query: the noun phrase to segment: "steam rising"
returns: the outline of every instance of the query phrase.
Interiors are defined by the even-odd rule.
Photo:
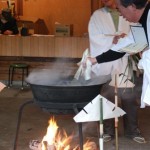
[[[27,82],[33,84],[39,85],[54,86],[82,86],[102,84],[110,80],[110,76],[102,76],[95,78],[94,78],[91,80],[85,81],[83,77],[82,78],[81,76],[79,80],[74,79],[74,74],[73,72],[66,69],[60,68],[62,69],[58,68],[60,69],[41,69],[35,70],[29,74],[29,75],[26,79]]]

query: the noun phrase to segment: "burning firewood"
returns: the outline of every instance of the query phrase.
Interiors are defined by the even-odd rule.
[[[29,142],[29,148],[32,150],[41,150],[42,145],[40,141],[36,140],[33,140]]]
[[[37,140],[32,140],[31,142],[30,140],[29,147],[30,149],[33,150],[42,150],[42,143]],[[44,150],[56,150],[55,146],[53,145],[48,145],[47,141],[43,141]]]
[[[71,142],[73,138],[73,135],[69,136],[67,134],[65,130],[59,130],[59,128],[54,118],[53,118],[49,120],[49,125],[47,129],[47,133],[43,138],[41,142],[37,140],[34,140],[30,141],[29,146],[30,149],[33,150],[80,150],[80,146],[77,145],[73,147],[71,147]],[[83,145],[83,149],[86,150],[98,150],[97,147],[96,143],[90,140],[86,140],[88,141]]]
[[[42,143],[37,140],[32,140],[31,142],[30,140],[29,146],[30,150],[42,150]],[[95,142],[90,142],[88,141],[84,144],[83,149],[84,150],[98,150],[98,148]],[[56,145],[47,145],[49,144],[45,141],[43,142],[44,146],[45,149],[43,150],[57,150],[55,146]],[[81,147],[77,146],[76,147],[72,149],[68,149],[71,150],[80,150],[80,148]],[[64,148],[61,148],[61,150],[64,150]]]

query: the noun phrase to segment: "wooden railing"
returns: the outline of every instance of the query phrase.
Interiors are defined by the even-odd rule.
[[[89,43],[88,38],[84,37],[58,37],[46,35],[47,36],[42,35],[44,36],[39,35],[37,36],[6,36],[2,35],[1,37],[0,35],[0,56],[20,56],[39,57],[58,57],[77,58],[81,58],[84,50],[89,47]]]

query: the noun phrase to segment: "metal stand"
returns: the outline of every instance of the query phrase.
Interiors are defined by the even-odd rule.
[[[79,134],[80,144],[80,150],[83,150],[83,140],[82,127],[82,123],[78,123]],[[77,114],[79,112],[76,105],[72,108],[74,108],[74,112]]]
[[[15,138],[13,150],[17,150],[18,138],[19,134],[20,126],[22,115],[23,110],[25,106],[33,103],[33,100],[29,100],[31,101],[28,101],[24,103],[20,106],[18,117],[17,124],[17,126]]]
[[[20,106],[19,111],[17,123],[16,133],[14,143],[13,150],[17,150],[18,140],[20,127],[22,115],[24,107],[30,104],[33,104],[35,102],[32,100],[30,100],[24,103]],[[83,140],[82,127],[82,123],[78,123],[79,134],[80,144],[80,150],[83,150]],[[75,104],[73,107],[74,112],[77,114],[79,112],[77,107]]]

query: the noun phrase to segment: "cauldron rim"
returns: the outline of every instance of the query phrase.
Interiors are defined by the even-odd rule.
[[[61,88],[65,87],[66,88],[77,88],[90,87],[100,86],[104,85],[104,83],[102,84],[98,84],[84,85],[45,85],[39,84],[28,82],[29,85],[40,86],[47,87],[51,88],[49,87],[53,87],[54,89],[54,87]]]
[[[37,83],[34,79],[32,80],[28,78],[25,79],[28,84],[31,85],[43,86],[48,87],[61,87],[59,88],[63,87],[68,88],[66,87],[71,88],[90,87],[101,86],[108,82],[110,82],[110,76],[108,75],[104,75],[106,76],[101,76],[101,77],[102,80],[98,80],[100,79],[100,77],[95,77],[94,79],[90,80],[86,80],[82,78],[78,79],[80,80],[76,80],[75,81],[74,76],[63,77],[58,80],[58,82],[54,80],[55,81],[51,83],[45,82],[46,81],[40,83],[40,82],[37,81]],[[68,82],[67,84],[67,81],[69,81],[73,82],[71,84]],[[64,81],[64,84],[63,82],[59,84],[60,81]],[[53,81],[52,79],[51,81]]]

